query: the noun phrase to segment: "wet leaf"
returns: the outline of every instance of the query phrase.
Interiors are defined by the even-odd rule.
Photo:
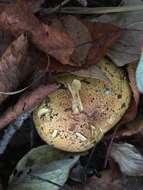
[[[10,178],[8,190],[16,189],[19,190],[40,190],[38,189],[44,190],[48,189],[49,190],[56,190],[60,188],[66,181],[68,177],[69,173],[70,170],[77,161],[79,157],[78,156],[74,156],[70,159],[70,154],[65,153],[48,146],[49,145],[44,145],[33,149],[24,156],[18,163],[13,173]]]

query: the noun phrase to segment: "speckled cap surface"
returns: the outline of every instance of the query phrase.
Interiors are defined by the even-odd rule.
[[[65,151],[76,152],[81,152],[89,149],[94,146],[94,144],[100,140],[106,132],[110,130],[122,117],[129,106],[131,95],[130,87],[122,69],[118,68],[107,59],[103,59],[97,64],[109,79],[111,83],[107,84],[97,79],[87,78],[78,77],[73,75],[68,74],[57,79],[58,82],[63,84],[63,88],[58,89],[56,92],[50,94],[41,104],[35,111],[33,116],[36,128],[39,134],[44,141],[53,146],[60,149]],[[66,85],[72,83],[73,79],[78,79],[81,83],[80,97],[82,102],[83,107],[83,111],[78,114],[73,114],[71,106],[72,104],[72,97],[70,92]]]

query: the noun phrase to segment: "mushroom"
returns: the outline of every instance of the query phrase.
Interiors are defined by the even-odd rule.
[[[65,151],[74,152],[80,152],[85,151],[89,149],[95,145],[99,141],[100,141],[104,134],[117,124],[122,117],[126,111],[129,105],[131,97],[131,91],[127,80],[122,69],[118,68],[109,60],[104,58],[97,65],[105,74],[111,82],[108,84],[104,84],[106,83],[97,79],[80,77],[70,74],[66,74],[57,78],[57,82],[61,83],[63,87],[52,93],[42,102],[34,112],[33,116],[36,128],[39,134],[44,141],[53,146],[57,148]]]

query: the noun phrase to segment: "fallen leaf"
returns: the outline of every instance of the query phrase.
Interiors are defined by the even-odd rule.
[[[23,113],[31,110],[35,108],[37,105],[39,103],[50,93],[56,90],[59,86],[55,84],[40,84],[39,87],[36,88],[32,90],[26,91],[18,100],[15,105],[10,107],[4,112],[0,118],[0,129],[1,129],[7,125],[11,122],[13,121],[19,116]]]
[[[70,57],[73,52],[73,48],[74,46],[73,42],[69,36],[62,31],[60,31],[55,28],[53,28],[41,22],[34,16],[27,4],[25,0],[24,1],[18,0],[18,4],[16,5],[0,5],[0,25],[3,29],[8,30],[14,34],[18,34],[22,32],[27,32],[30,34],[32,42],[36,45],[43,51],[47,54],[49,55],[49,54],[54,57],[62,63],[64,64],[68,64],[69,62]]]
[[[69,189],[74,190],[94,190],[92,189],[97,190],[109,190],[107,189],[114,190],[122,190],[124,189],[123,186],[121,179],[121,178],[119,175],[118,177],[112,176],[111,170],[106,170],[102,172],[101,173],[101,178],[99,178],[95,176],[94,176],[90,178],[89,179],[87,183],[83,185],[76,184]],[[60,190],[66,190],[66,185],[64,189],[64,187]]]
[[[122,179],[124,186],[126,190],[141,190],[143,187],[143,176],[139,176],[135,177],[131,176],[123,176]]]
[[[126,124],[126,127],[121,129],[122,130],[119,130],[115,136],[115,139],[120,139],[129,137],[134,135],[138,135],[143,133],[143,122],[142,115],[139,115],[136,119]],[[138,140],[140,139],[138,138],[137,138]]]
[[[40,190],[38,189],[44,190],[48,189],[49,190],[58,190],[67,180],[69,173],[70,170],[73,166],[78,160],[80,156],[73,156],[71,159],[70,154],[58,150],[51,147],[47,145],[44,145],[33,149],[24,156],[18,163],[13,173],[10,178],[9,183],[8,190],[16,189],[25,190],[25,189],[32,190]]]
[[[101,58],[106,54],[107,50],[119,37],[121,32],[120,28],[112,25],[111,24],[93,23],[82,20],[74,16],[69,15],[67,16],[60,16],[60,18],[54,17],[49,17],[43,20],[47,23],[49,22],[52,26],[57,28],[63,31],[69,35],[73,40],[75,45],[75,48],[73,54],[72,54],[70,63],[71,65],[80,67],[81,66],[85,66],[86,67],[90,65],[93,65],[100,61]]]
[[[92,39],[91,34],[87,27],[77,18],[74,16],[69,15],[69,16],[60,17],[60,19],[57,17],[48,18],[52,26],[61,30],[68,34],[73,40],[75,45],[75,49],[72,55],[71,60],[71,65],[76,66],[80,66],[86,63],[86,58],[88,55],[90,49],[92,45],[92,43],[91,45]]]
[[[10,32],[6,31],[4,31],[0,30],[0,56],[2,56],[2,55],[7,48],[14,39],[14,37]]]
[[[23,35],[25,34],[21,34],[16,40],[11,43],[2,56],[0,60],[0,103],[6,99],[8,95],[4,93],[10,92],[17,89],[18,86],[25,78],[29,74],[31,70],[30,68],[29,61],[26,61],[26,56],[28,44],[26,36]],[[22,71],[22,75],[21,73]]]
[[[139,151],[133,145],[126,143],[113,143],[110,155],[119,165],[122,172],[123,173],[130,176],[142,176],[143,174],[143,157]]]
[[[128,75],[129,81],[130,86],[133,94],[131,102],[129,107],[127,111],[120,122],[120,124],[124,124],[130,121],[134,120],[138,112],[138,109],[140,97],[140,93],[137,87],[136,80],[136,71],[137,63],[135,62],[133,63],[128,65],[127,68]]]
[[[142,43],[143,36],[142,32],[143,28],[143,21],[142,23],[143,16],[143,12],[141,11],[131,11],[133,12],[119,13],[115,14],[105,15],[102,16],[97,18],[96,20],[100,22],[111,23],[120,26],[122,29],[123,27],[122,33],[118,41],[108,50],[107,54],[113,61],[117,66],[123,66],[123,65],[131,63],[138,60]],[[121,2],[125,5],[143,5],[143,2],[140,0],[124,0]]]
[[[82,69],[77,71],[71,72],[70,73],[77,76],[88,78],[93,78],[98,79],[105,82],[105,83],[109,83],[110,81],[106,75],[102,71],[98,66],[94,65],[86,69]]]

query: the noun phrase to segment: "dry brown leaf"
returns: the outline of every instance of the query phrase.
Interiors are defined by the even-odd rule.
[[[123,117],[121,121],[121,124],[123,124],[135,119],[136,115],[137,115],[139,102],[140,98],[140,93],[137,87],[136,82],[135,75],[137,63],[135,62],[136,63],[129,64],[127,68],[128,75],[129,79],[129,82],[133,95],[130,106],[127,111],[125,115]]]
[[[45,23],[50,23],[51,25],[52,26],[57,28],[69,34],[69,35],[73,40],[75,45],[75,49],[71,57],[70,64],[77,67],[87,67],[87,66],[96,64],[105,54],[107,50],[119,37],[121,33],[121,29],[117,27],[110,24],[107,24],[86,22],[74,16],[69,15],[67,16],[53,17],[49,17],[48,19],[43,18]]]
[[[43,51],[47,54],[49,55],[49,54],[54,57],[59,61],[64,64],[68,64],[69,63],[69,59],[73,51],[74,44],[70,37],[62,31],[60,31],[41,22],[34,16],[27,4],[25,0],[17,0],[18,4],[16,5],[0,5],[0,26],[4,29],[8,30],[15,34],[23,32],[29,32],[31,36],[32,42],[36,45]]]
[[[0,118],[0,129],[1,129],[7,125],[11,122],[13,121],[19,116],[23,113],[31,110],[35,108],[43,99],[44,98],[50,93],[56,90],[59,86],[55,84],[42,84],[37,88],[35,88],[35,89],[28,92],[26,92],[22,95],[14,106],[8,108]]]
[[[122,129],[119,131],[117,133],[115,137],[116,139],[121,138],[128,137],[139,134],[139,133],[143,133],[143,121],[142,116],[137,117],[134,121],[133,121],[126,124],[126,128]]]
[[[10,45],[6,50],[2,56],[0,60],[0,103],[6,99],[8,95],[7,95],[2,92],[8,92],[16,90],[16,89],[20,83],[21,82],[22,82],[29,73],[30,71],[30,66],[28,61],[25,61],[26,57],[27,50],[28,46],[27,37],[22,34],[14,41]],[[21,73],[22,71],[22,75]]]
[[[74,16],[68,15],[70,16],[65,16],[58,18],[60,17],[52,17],[47,20],[51,23],[51,26],[55,27],[63,31],[69,35],[73,40],[75,45],[75,49],[72,55],[70,64],[74,66],[80,66],[86,64],[86,58],[90,49],[92,45],[92,43],[91,45],[92,39],[91,34],[87,27],[78,19]]]
[[[98,79],[105,82],[106,84],[110,82],[110,80],[108,78],[100,68],[95,65],[92,66],[86,69],[82,69],[77,71],[71,72],[69,72],[77,76],[88,78],[93,78]]]
[[[92,65],[100,61],[101,58],[105,55],[107,51],[120,36],[121,35],[121,31],[119,27],[117,27],[114,25],[108,23],[108,24],[97,22],[94,23],[88,22],[87,21],[86,25],[91,33],[92,39],[93,41],[92,46],[88,55],[86,62],[87,65]]]

